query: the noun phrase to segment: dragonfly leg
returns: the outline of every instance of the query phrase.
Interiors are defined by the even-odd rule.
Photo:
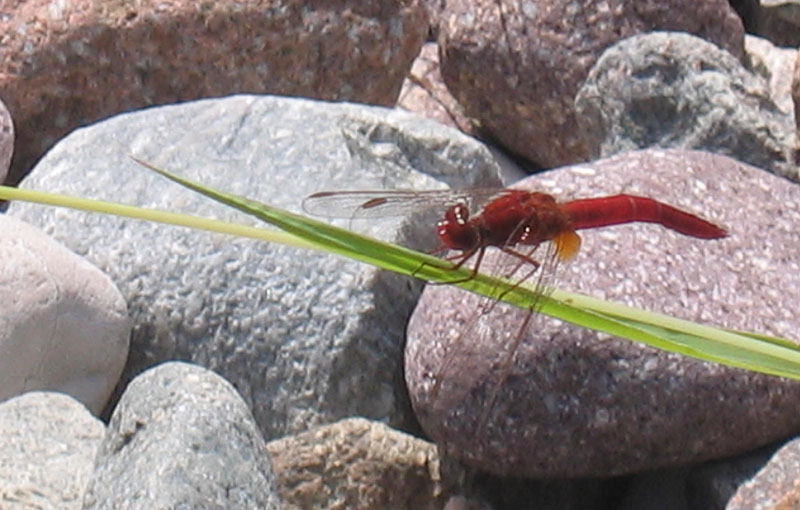
[[[508,247],[502,247],[502,251],[510,255],[519,259],[523,262],[526,262],[534,266],[534,271],[538,269],[541,265],[539,262],[528,255]]]
[[[412,272],[411,276],[416,277],[423,268],[428,267],[434,267],[438,269],[449,270],[453,268],[449,265],[444,264],[440,265],[423,262]],[[436,255],[448,249],[443,245],[428,252],[427,253],[431,255]]]
[[[520,265],[514,268],[510,275],[506,276],[509,278],[520,268],[523,263],[527,263],[531,265],[532,269],[528,270],[523,277],[519,279],[511,286],[506,289],[498,296],[498,300],[502,299],[505,295],[521,286],[524,282],[528,280],[540,269],[541,265],[539,262],[527,255],[511,248],[505,247],[506,248],[501,248],[503,252],[520,259]]]
[[[411,274],[412,277],[417,277],[420,271],[421,271],[426,267],[434,267],[438,269],[451,270],[453,266],[442,264],[443,265],[431,264],[426,262],[422,262]],[[441,247],[428,253],[430,254],[435,254],[444,251],[447,247]]]
[[[430,282],[431,285],[450,284],[454,284],[461,283],[472,280],[476,276],[485,251],[485,247],[478,247],[446,258],[445,260],[454,262],[452,265],[442,266],[427,263],[423,263],[413,272],[411,276],[416,277],[421,270],[427,266],[433,267],[449,271],[456,271],[462,267],[468,260],[478,253],[475,266],[469,276],[443,282]],[[441,247],[429,253],[435,254],[446,249],[446,247]]]
[[[468,276],[455,279],[444,282],[432,282],[431,285],[448,284],[448,285],[466,282],[474,279],[477,274],[485,252],[485,246],[480,247],[446,259],[449,260],[458,261],[452,266],[447,269],[451,271],[456,271],[459,269],[470,259],[477,253],[476,260],[471,272]]]

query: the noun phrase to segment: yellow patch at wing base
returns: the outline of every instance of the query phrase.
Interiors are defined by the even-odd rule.
[[[560,260],[565,261],[573,258],[577,253],[581,244],[581,239],[578,234],[571,230],[565,230],[557,235],[553,240],[556,248],[556,253]]]

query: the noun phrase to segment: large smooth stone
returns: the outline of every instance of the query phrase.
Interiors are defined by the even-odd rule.
[[[128,353],[130,326],[125,301],[113,282],[96,267],[55,241],[33,226],[7,215],[0,215],[0,294],[4,298],[0,310],[0,401],[25,392],[35,390],[59,391],[71,395],[97,414],[101,412],[119,379]]]
[[[169,360],[188,360],[214,370],[238,387],[268,439],[354,415],[370,417],[407,430],[415,424],[402,379],[402,352],[405,327],[421,288],[421,283],[332,255],[248,239],[90,213],[13,202],[8,213],[38,225],[108,272],[127,300],[134,325],[130,356],[119,390],[133,377],[154,364]],[[489,151],[482,145],[452,129],[408,113],[374,107],[265,96],[237,96],[146,110],[120,116],[71,134],[46,156],[24,183],[24,187],[180,212],[269,228],[258,220],[176,185],[133,162],[130,154],[207,185],[298,212],[304,197],[319,190],[386,188],[443,188],[447,182],[468,186],[498,184],[498,169]],[[391,240],[424,247],[423,237],[433,238],[433,220],[413,223],[400,232],[402,217],[352,221],[347,210],[338,225]]]
[[[666,352],[536,315],[522,339],[502,385],[498,384],[527,311],[498,304],[488,313],[478,315],[480,299],[452,287],[428,286],[410,322],[406,352],[406,377],[412,401],[423,428],[446,452],[480,468],[500,474],[534,477],[604,477],[734,455],[800,431],[800,383]],[[729,228],[730,238],[707,241],[681,235],[652,224],[624,225],[582,232],[583,248],[574,261],[558,268],[557,287],[702,323],[798,339],[800,328],[797,309],[800,272],[792,247],[800,246],[800,186],[726,157],[699,152],[668,150],[649,150],[544,173],[522,182],[520,186],[557,194],[562,199],[625,193],[647,195],[700,215]],[[442,381],[437,395],[433,391],[437,380]]]

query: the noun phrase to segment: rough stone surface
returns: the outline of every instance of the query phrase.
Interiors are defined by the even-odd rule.
[[[0,403],[0,507],[5,510],[50,509],[77,510],[81,508],[84,493],[93,469],[95,456],[104,435],[105,427],[79,402],[61,393],[30,392]]]
[[[745,39],[746,61],[748,69],[763,78],[768,85],[771,99],[783,114],[793,116],[793,106],[791,94],[791,88],[794,63],[798,54],[797,49],[777,47],[768,40],[757,36],[747,35]]]
[[[4,182],[10,166],[14,148],[14,143],[15,137],[13,120],[9,112],[4,103],[0,99],[0,183]]]
[[[101,412],[119,379],[128,353],[130,326],[124,299],[110,279],[94,266],[53,240],[33,226],[6,215],[0,215],[0,294],[3,303],[0,307],[0,401],[31,390],[51,390],[66,393],[80,401],[96,414]]]
[[[273,441],[267,444],[285,510],[308,509],[328,509],[369,510],[377,508],[419,510],[439,510],[444,504],[436,448],[433,444],[391,429],[382,424],[359,418],[352,418]]]
[[[502,149],[492,145],[490,140],[486,140],[485,133],[470,119],[465,116],[463,109],[447,89],[442,79],[439,64],[438,46],[434,43],[427,43],[414,63],[411,71],[405,81],[398,102],[399,107],[456,128],[486,143],[501,168],[503,184],[507,185],[521,179],[526,175],[517,163],[510,158]]]
[[[800,485],[798,485],[798,474],[800,470],[800,440],[796,439],[787,443],[775,452],[762,468],[749,479],[739,486],[736,492],[724,508],[728,510],[758,510],[762,509],[783,510],[797,509],[800,502]]]
[[[601,53],[614,42],[633,35],[658,30],[684,31],[698,35],[722,47],[738,58],[743,57],[743,28],[738,17],[725,0],[651,0],[632,2],[617,0],[554,0],[521,2],[506,0],[456,0],[447,3],[439,28],[442,74],[453,96],[463,105],[468,116],[476,118],[499,142],[512,151],[544,166],[553,166],[584,160],[590,155],[575,121],[573,102],[576,92]]]
[[[442,79],[439,66],[438,45],[434,43],[426,43],[412,66],[411,70],[403,85],[398,101],[398,106],[439,122],[456,128],[466,133],[475,135],[476,128],[464,114],[463,109],[447,89]]]
[[[84,500],[84,510],[114,509],[199,508],[279,510],[280,503],[276,490],[265,443],[246,404],[230,384],[212,372],[193,365],[172,362],[161,365],[143,374],[131,383],[115,411],[97,456],[95,469]]]
[[[394,104],[405,76],[427,35],[426,11],[420,0],[307,2],[303,0],[185,1],[140,0],[136,2],[117,0],[74,0],[68,1],[32,0],[23,2],[5,2],[0,25],[3,49],[0,59],[0,94],[15,118],[17,130],[17,151],[9,179],[16,184],[44,152],[66,133],[81,126],[117,113],[154,105],[236,93],[268,93],[389,105]]]
[[[406,379],[418,419],[429,436],[449,453],[486,470],[518,476],[545,477],[607,476],[737,454],[789,435],[800,428],[800,419],[795,411],[800,400],[800,385],[794,382],[667,353],[537,316],[524,336],[502,387],[496,384],[503,367],[508,366],[511,342],[517,339],[525,312],[499,305],[474,319],[480,309],[477,298],[451,288],[427,288],[409,324],[406,351]],[[800,285],[800,267],[785,247],[800,245],[800,188],[784,179],[724,157],[701,152],[650,150],[540,174],[519,184],[555,194],[562,199],[628,193],[650,196],[701,215],[730,229],[730,238],[710,242],[683,236],[653,225],[627,225],[585,232],[583,247],[576,260],[559,268],[557,287],[698,322],[797,339],[796,293]],[[433,392],[435,381],[442,380],[436,396]]]
[[[397,428],[408,428],[413,419],[402,379],[402,344],[407,321],[420,289],[417,282],[337,257],[285,246],[113,217],[14,203],[8,213],[38,225],[110,274],[127,300],[134,326],[130,357],[120,386],[151,365],[170,359],[189,360],[215,370],[234,384],[248,402],[267,439],[355,415],[379,419]],[[162,209],[254,225],[265,224],[180,187],[133,163],[130,154],[205,184],[298,212],[305,195],[327,189],[412,188],[443,187],[442,181],[469,187],[498,184],[498,169],[484,146],[456,131],[411,114],[380,108],[271,97],[240,96],[148,110],[123,116],[73,133],[48,154],[24,183],[25,187]],[[432,219],[398,233],[399,219],[350,220],[351,211],[338,224],[365,233],[420,247],[422,236],[433,237]]]
[[[688,34],[672,32],[639,35],[623,40],[606,50],[588,75],[575,100],[579,125],[593,157],[606,157],[629,150],[652,147],[706,150],[725,155],[800,181],[797,167],[791,161],[792,132],[791,119],[773,103],[767,82],[746,70],[737,59],[714,45]]]
[[[606,508],[610,501],[611,485],[605,480],[534,480],[502,479],[471,471],[456,463],[449,462],[441,463],[434,444],[391,429],[382,424],[354,417],[274,441],[267,444],[281,497],[286,510],[305,509],[422,509],[467,510],[526,509],[536,500],[536,510],[552,510]]]

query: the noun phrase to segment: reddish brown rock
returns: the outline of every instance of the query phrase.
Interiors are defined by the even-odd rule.
[[[5,9],[0,23],[3,51],[0,61],[0,92],[15,120],[18,138],[10,182],[17,183],[37,159],[64,134],[77,127],[114,114],[151,105],[239,93],[266,93],[390,105],[395,102],[404,78],[427,33],[426,12],[419,0],[353,2],[342,0],[324,2],[248,0],[234,3],[220,0],[196,2],[78,0],[67,2],[30,0]]]
[[[776,45],[786,47],[797,47],[800,43],[800,0],[759,0],[758,5],[752,14],[752,18],[749,24],[745,22],[749,33],[756,34],[769,40]]]
[[[434,43],[426,43],[412,66],[411,70],[403,85],[398,102],[399,107],[438,121],[443,124],[451,126],[469,134],[474,134],[474,125],[464,114],[463,109],[452,96],[443,82],[439,66],[438,45]]]
[[[433,444],[391,429],[383,424],[359,418],[352,418],[273,441],[267,444],[280,494],[286,509],[374,509],[379,508],[432,510],[442,508],[446,499],[441,492],[438,455]]]
[[[406,352],[406,380],[417,416],[426,433],[450,454],[494,473],[534,477],[585,477],[608,476],[738,454],[799,430],[800,384],[664,352],[538,316],[519,348],[503,385],[496,384],[526,311],[498,305],[474,322],[478,298],[448,286],[427,287],[409,325]],[[729,229],[730,238],[710,242],[680,235],[651,224],[623,225],[583,233],[583,248],[575,260],[560,267],[556,287],[704,323],[792,338],[798,338],[797,291],[800,286],[800,271],[786,247],[800,246],[800,186],[723,156],[691,151],[651,150],[539,174],[523,182],[524,187],[554,193],[563,199],[606,195],[624,192],[650,196],[703,216]],[[442,380],[437,396],[432,393],[436,380]]]
[[[741,22],[726,0],[608,1],[547,0],[538,2],[498,0],[456,1],[448,2],[440,24],[440,43],[442,50],[442,73],[449,89],[464,107],[467,115],[474,117],[507,148],[544,166],[554,166],[584,160],[588,154],[576,125],[573,110],[573,99],[582,81],[603,50],[616,41],[635,34],[656,30],[685,31],[702,37],[720,46],[739,58],[743,56],[743,30]]]

